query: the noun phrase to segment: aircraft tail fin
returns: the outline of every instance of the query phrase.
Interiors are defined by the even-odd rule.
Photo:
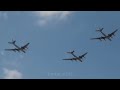
[[[15,44],[16,40],[12,40],[12,42],[7,42],[10,44]]]
[[[72,54],[75,52],[75,51],[74,50],[70,52],[66,52]]]
[[[101,32],[103,31],[103,28],[99,28],[101,29],[95,30]]]

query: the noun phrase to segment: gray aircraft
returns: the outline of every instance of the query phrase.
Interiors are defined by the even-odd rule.
[[[25,53],[26,53],[25,50],[29,48],[28,47],[29,43],[28,43],[23,46],[20,47],[14,43],[17,42],[12,40],[12,42],[8,42],[9,44],[13,44],[16,48],[12,49],[4,49],[7,51],[12,51],[16,52],[16,51],[20,52],[21,51]]]
[[[81,63],[82,61],[83,56],[85,59],[85,55],[89,52],[87,52],[80,56],[76,56],[74,53],[75,51],[74,50],[71,52],[66,52],[73,55],[75,57],[67,59],[62,59],[65,60],[75,60],[75,61],[79,60]]]
[[[115,36],[115,33],[119,30],[117,29],[111,33],[107,35],[106,34],[102,32],[104,28],[102,28],[98,30],[95,31],[99,31],[103,36],[96,38],[91,38],[91,40],[97,39],[101,41],[103,40],[101,39],[105,40],[107,39],[111,41],[113,40],[111,40],[112,36]]]

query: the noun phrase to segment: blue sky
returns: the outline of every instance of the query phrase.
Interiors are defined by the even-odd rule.
[[[109,40],[100,42],[99,40],[89,40],[92,38],[101,36],[102,35],[94,30],[104,27],[104,33],[108,34],[115,30],[120,28],[120,11],[73,11],[75,12],[69,11],[37,11],[39,12],[33,11],[6,11],[0,11],[0,40],[1,44],[0,49],[0,78],[9,79],[9,78],[30,79],[120,79],[120,73],[119,69],[120,61],[120,42],[119,44],[120,36],[119,31],[117,32],[115,37],[113,38],[111,43]],[[13,39],[16,40],[17,45],[21,46],[29,42],[31,44],[27,47],[30,48],[24,53],[4,51],[4,49],[9,48],[13,48],[15,47],[7,43]],[[74,50],[76,55],[80,55],[88,51],[88,53],[82,63],[78,61],[66,61],[61,59],[67,58],[71,58],[73,56],[66,53],[67,51],[71,51]]]

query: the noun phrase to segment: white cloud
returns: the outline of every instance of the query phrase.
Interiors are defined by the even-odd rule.
[[[58,17],[63,18],[70,14],[72,12],[70,11],[36,11],[35,13],[39,16],[43,18],[47,18]]]
[[[39,22],[37,22],[41,25],[44,25],[50,21],[53,20],[53,21],[56,20],[63,20],[69,16],[67,15],[69,15],[73,12],[71,11],[35,11],[34,14],[40,18]]]
[[[3,69],[4,73],[4,76],[5,74],[4,79],[22,79],[22,73],[20,73],[20,72],[16,70],[12,70],[5,68]]]

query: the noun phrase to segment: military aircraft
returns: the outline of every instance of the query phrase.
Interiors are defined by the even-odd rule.
[[[106,34],[102,32],[104,28],[102,28],[98,30],[95,31],[99,31],[103,36],[96,38],[91,38],[91,40],[95,39],[99,39],[101,42],[103,38],[103,40],[109,39],[107,40],[113,41],[111,40],[112,36],[115,36],[115,33],[119,30],[117,29],[111,33],[107,35]]]
[[[4,49],[7,51],[12,51],[16,52],[16,51],[20,52],[21,51],[25,53],[25,50],[29,48],[27,46],[30,44],[28,43],[23,46],[20,47],[14,43],[17,42],[12,40],[12,42],[8,42],[9,44],[13,44],[16,48],[12,49]]]
[[[65,60],[75,60],[75,61],[79,60],[81,63],[82,61],[83,56],[85,59],[85,55],[89,52],[87,52],[80,56],[76,56],[74,53],[75,51],[74,50],[71,52],[66,52],[73,55],[75,57],[67,59],[62,59]]]

